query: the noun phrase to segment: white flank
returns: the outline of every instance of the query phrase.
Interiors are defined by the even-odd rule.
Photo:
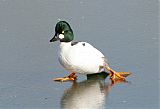
[[[100,72],[99,66],[104,66],[104,64],[106,64],[104,59],[104,55],[98,50],[88,43],[84,42],[79,42],[76,44],[72,46],[71,43],[72,42],[61,42],[60,47],[60,55],[59,60],[62,66],[66,68],[66,69],[72,71],[70,72],[75,72],[85,74],[89,74],[96,73]]]

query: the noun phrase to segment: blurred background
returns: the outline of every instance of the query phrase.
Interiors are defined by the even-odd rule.
[[[100,108],[109,109],[123,109],[136,108],[147,109],[145,108],[154,109],[158,109],[159,97],[158,90],[160,80],[159,71],[159,57],[158,53],[159,49],[158,14],[158,7],[159,1],[155,0],[91,0],[42,0],[0,0],[0,108],[15,108],[19,109],[26,108],[50,108],[54,109],[65,108],[64,104],[66,104],[69,100],[73,106],[75,98],[72,100],[64,99],[64,94],[69,94],[65,92],[74,88],[80,92],[89,87],[90,83],[86,86],[86,76],[80,74],[78,81],[81,84],[75,85],[80,88],[75,88],[73,82],[59,83],[52,81],[52,78],[64,76],[70,74],[59,64],[57,52],[59,43],[49,43],[49,40],[54,36],[54,27],[59,20],[65,20],[70,23],[75,35],[75,40],[86,41],[88,42],[103,52],[108,59],[112,68],[118,71],[128,71],[133,72],[131,76],[126,79],[130,82],[127,84],[118,84],[110,88],[109,82],[109,78],[106,78],[103,85],[93,85],[92,89],[93,93],[102,95],[97,91],[96,87],[107,86],[106,91],[109,92],[108,96],[100,96],[101,99]]]

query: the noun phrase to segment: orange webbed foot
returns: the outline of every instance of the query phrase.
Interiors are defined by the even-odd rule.
[[[111,81],[119,80],[124,81],[126,81],[126,77],[132,74],[129,72],[117,72],[110,68],[111,67],[106,67],[108,68],[106,69],[110,71],[110,77]]]
[[[55,81],[62,82],[70,81],[74,81],[77,80],[77,76],[76,73],[73,73],[68,76],[59,78],[52,79]]]

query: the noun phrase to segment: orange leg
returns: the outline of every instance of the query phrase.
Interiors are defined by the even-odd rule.
[[[107,66],[106,68],[108,68],[106,69],[110,71],[110,78],[112,82],[118,80],[126,81],[126,79],[124,79],[132,73],[128,72],[117,72],[112,69],[111,68]]]
[[[64,82],[69,81],[73,81],[77,80],[77,76],[75,72],[74,72],[68,76],[60,78],[58,78],[52,79],[55,81]]]

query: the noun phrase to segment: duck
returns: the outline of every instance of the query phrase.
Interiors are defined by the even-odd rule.
[[[132,73],[128,72],[118,72],[114,70],[110,67],[107,59],[102,52],[87,42],[81,41],[74,41],[74,34],[72,29],[68,22],[64,21],[60,21],[56,24],[55,29],[55,34],[51,40],[49,41],[52,42],[56,42],[56,41],[60,42],[59,45],[59,50],[58,55],[59,53],[59,57],[58,59],[60,64],[67,70],[72,73],[67,76],[53,79],[55,81],[59,81],[63,82],[68,81],[73,81],[77,80],[77,73],[86,75],[95,74],[103,72],[109,73],[110,79],[113,83],[116,80],[121,80],[126,81],[126,77]]]

